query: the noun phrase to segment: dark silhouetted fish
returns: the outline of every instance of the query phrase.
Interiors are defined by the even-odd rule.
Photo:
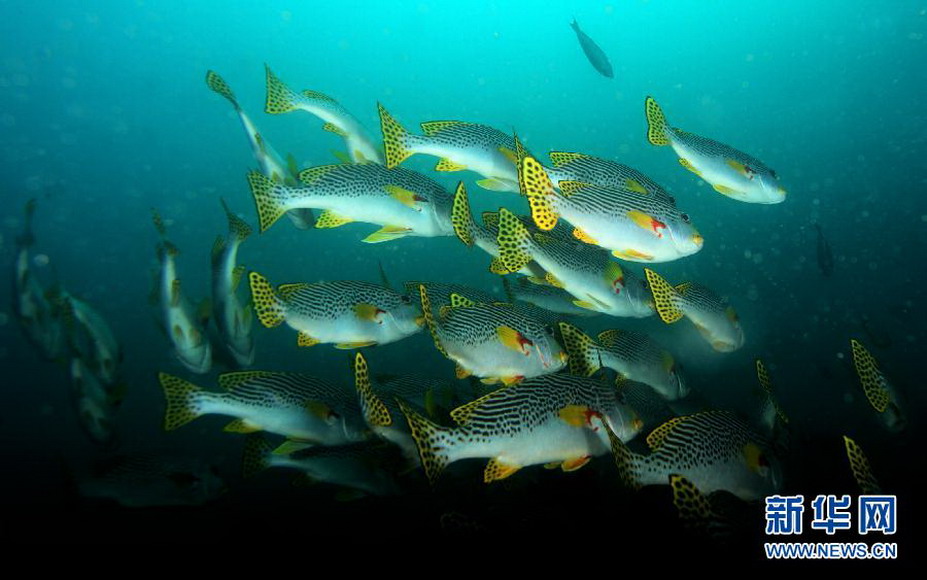
[[[829,277],[833,274],[834,265],[833,256],[829,244],[824,236],[821,228],[818,223],[813,224],[817,231],[817,256],[818,264],[825,277]]]
[[[581,29],[574,18],[571,26],[576,34],[581,47],[592,66],[602,75],[609,78],[613,78],[613,71],[612,66],[607,56],[601,48],[587,35]]]

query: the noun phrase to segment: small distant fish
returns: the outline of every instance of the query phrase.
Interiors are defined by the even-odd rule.
[[[243,477],[250,477],[266,469],[274,467],[296,469],[302,473],[307,483],[321,482],[342,486],[375,496],[388,496],[400,494],[400,488],[396,480],[396,449],[383,441],[368,441],[329,446],[307,445],[289,442],[276,449],[263,435],[257,434],[247,437],[243,455]]]
[[[140,454],[115,456],[98,464],[95,470],[97,475],[81,482],[79,487],[81,495],[88,497],[111,499],[126,507],[195,506],[217,499],[225,490],[224,482],[215,467],[189,457],[144,453]]]
[[[87,361],[99,379],[108,386],[117,382],[118,364],[122,358],[121,348],[109,324],[102,314],[85,301],[79,299],[62,289],[56,289],[54,299],[61,311],[61,315],[69,331],[71,346]]]
[[[532,217],[541,230],[553,230],[561,216],[574,226],[573,234],[577,239],[606,248],[620,259],[641,262],[662,262],[674,260],[696,253],[702,248],[704,240],[692,225],[688,215],[679,211],[674,200],[668,196],[651,195],[623,187],[611,187],[572,181],[559,181],[557,192],[543,165],[527,153],[516,138],[520,191],[528,198]]]
[[[545,270],[545,278],[536,281],[564,289],[575,297],[574,305],[614,316],[637,317],[647,317],[654,313],[650,298],[637,279],[626,273],[618,263],[614,261],[606,250],[574,240],[566,242],[542,233],[532,233],[508,210],[501,208],[499,212],[499,224],[497,242],[503,264],[508,271],[517,272],[532,260]]]
[[[275,290],[265,278],[256,272],[251,272],[249,279],[255,311],[262,324],[269,329],[284,323],[298,331],[298,346],[311,346],[322,343],[333,343],[339,349],[350,349],[393,342],[419,332],[424,321],[418,308],[409,297],[375,284],[361,281],[338,281],[311,283],[283,284]]]
[[[744,334],[736,312],[727,302],[708,288],[698,283],[688,282],[673,287],[655,272],[645,267],[645,273],[651,289],[658,314],[665,323],[670,324],[685,316],[695,325],[701,335],[717,352],[731,352],[740,348],[744,343]]]
[[[573,302],[577,299],[564,289],[546,284],[538,284],[530,281],[526,276],[516,276],[512,282],[508,277],[503,277],[502,282],[510,302],[522,301],[550,311],[556,313],[571,316],[589,317],[599,315],[600,313],[577,305]]]
[[[212,392],[204,390],[189,382],[166,373],[159,373],[159,381],[164,391],[167,404],[164,423],[165,430],[172,430],[184,425],[203,415],[216,414],[236,417],[224,430],[228,432],[245,433],[265,431],[305,441],[330,445],[362,440],[366,438],[365,427],[353,392],[306,374],[260,371],[242,371],[219,375],[219,384],[225,392]]]
[[[25,230],[17,239],[17,258],[14,264],[14,296],[13,311],[27,337],[46,359],[54,360],[62,356],[65,346],[65,333],[59,313],[47,299],[45,290],[38,281],[32,268],[31,248],[36,241],[32,231],[32,224],[36,203],[34,199],[25,204]]]
[[[378,104],[388,168],[396,167],[409,157],[418,153],[440,157],[434,170],[439,172],[474,171],[484,177],[476,182],[482,188],[494,191],[518,191],[515,146],[512,136],[489,126],[459,121],[433,121],[420,124],[425,135],[416,135],[408,132],[382,105]]]
[[[250,305],[242,305],[236,293],[244,272],[244,267],[236,264],[239,246],[248,238],[251,232],[251,227],[232,212],[222,199],[222,204],[227,217],[229,231],[226,237],[219,236],[214,243],[211,254],[212,292],[212,301],[215,321],[225,347],[233,356],[238,365],[247,366],[253,363],[255,354],[252,332],[252,310]]]
[[[307,112],[325,121],[323,129],[344,138],[351,159],[356,163],[370,162],[379,164],[383,163],[383,156],[368,132],[355,117],[334,99],[320,92],[308,90],[298,93],[289,89],[265,64],[267,91],[265,111],[270,114],[279,114],[299,110]]]
[[[182,293],[180,280],[176,272],[175,258],[179,253],[176,247],[166,239],[166,231],[160,215],[153,210],[154,223],[161,237],[161,241],[158,245],[157,252],[160,264],[158,288],[164,327],[174,347],[174,351],[179,360],[192,372],[201,374],[209,371],[212,364],[211,346],[202,326],[197,320],[187,300]]]
[[[907,422],[906,414],[903,409],[903,403],[897,387],[890,382],[880,368],[874,356],[857,340],[851,338],[851,345],[854,368],[868,400],[877,413],[880,421],[887,429],[893,432],[899,432],[905,429]]]
[[[834,261],[831,249],[827,240],[824,236],[820,224],[814,223],[817,233],[817,259],[820,270],[825,277],[829,277],[833,274],[834,268]]]
[[[623,442],[621,437],[613,433],[610,426],[605,424],[623,484],[635,489],[647,485],[668,485],[672,475],[683,475],[703,494],[725,490],[746,501],[753,501],[778,492],[782,485],[782,466],[763,437],[757,434],[740,418],[728,411],[705,411],[695,414],[671,419],[650,433],[647,438],[650,454],[642,455],[632,452]]]
[[[612,66],[605,52],[586,34],[581,30],[575,18],[570,25],[576,34],[577,38],[582,49],[589,62],[599,73],[608,78],[614,78]]]
[[[583,376],[591,375],[602,367],[610,368],[618,372],[618,385],[629,380],[647,384],[669,402],[686,397],[690,391],[682,376],[672,355],[644,334],[613,329],[604,331],[594,340],[575,328],[566,328],[563,333],[564,344],[568,352],[571,372]]]
[[[762,389],[760,417],[760,426],[769,440],[781,450],[785,451],[789,445],[789,435],[788,431],[789,419],[779,404],[774,392],[771,378],[768,370],[762,360],[756,359],[755,364],[758,381]]]
[[[617,393],[611,385],[585,378],[559,374],[553,374],[526,380],[518,384],[502,388],[452,411],[451,416],[458,426],[444,427],[422,417],[405,402],[398,402],[408,422],[419,451],[422,465],[429,480],[433,483],[448,464],[467,458],[488,458],[489,462],[484,471],[484,481],[488,483],[506,478],[524,467],[541,464],[557,464],[565,471],[573,471],[582,467],[593,457],[608,452],[608,441],[600,427],[604,422],[624,440],[633,439],[640,427],[640,422],[629,409],[618,401]]]
[[[206,80],[207,86],[213,91],[228,100],[232,105],[241,122],[249,141],[254,155],[259,164],[262,173],[273,181],[293,186],[297,184],[299,170],[296,160],[292,155],[288,155],[285,161],[266,140],[264,136],[260,134],[248,115],[242,109],[230,87],[221,76],[211,70],[207,72]],[[286,213],[298,229],[307,229],[315,224],[315,217],[310,209],[297,209]]]
[[[566,355],[555,338],[553,328],[521,314],[508,304],[479,304],[456,294],[451,295],[451,304],[441,308],[436,318],[426,288],[423,284],[419,289],[423,314],[438,350],[457,364],[457,378],[473,375],[489,383],[500,381],[508,385],[524,379],[555,372],[566,365]]]
[[[648,141],[655,146],[671,145],[678,156],[681,165],[707,182],[719,193],[736,200],[750,203],[775,204],[785,200],[786,191],[780,184],[776,173],[757,159],[722,143],[669,126],[660,107],[653,98],[648,96],[645,102],[645,109],[648,125]]]
[[[114,443],[115,425],[115,415],[121,399],[118,395],[112,394],[101,384],[97,378],[80,358],[73,358],[70,366],[71,382],[71,394],[81,427],[92,441],[99,445],[106,446]]]
[[[854,478],[863,494],[881,494],[882,490],[881,486],[873,474],[868,459],[865,454],[856,442],[848,436],[843,436],[846,452]]]
[[[362,240],[367,243],[386,242],[406,236],[436,237],[454,235],[450,219],[452,197],[444,188],[429,178],[413,171],[400,168],[389,170],[385,166],[374,164],[342,164],[309,168],[300,173],[300,186],[292,187],[276,183],[254,170],[247,175],[257,209],[262,233],[271,227],[285,212],[300,208],[314,208],[323,210],[315,224],[315,228],[333,228],[357,221],[384,226]]]

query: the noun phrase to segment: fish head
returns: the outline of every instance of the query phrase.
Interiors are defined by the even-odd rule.
[[[704,243],[704,239],[692,223],[689,214],[682,212],[675,212],[671,219],[666,220],[666,227],[672,240],[674,248],[682,256],[687,256],[696,253],[701,250]]]
[[[782,463],[774,453],[765,445],[757,441],[748,441],[741,449],[741,458],[748,474],[744,488],[738,495],[745,499],[756,499],[776,493],[782,489],[783,479]]]
[[[389,309],[387,313],[388,318],[397,328],[404,335],[412,334],[421,329],[424,325],[424,317],[420,306],[408,295],[401,295],[397,304]]]
[[[780,203],[786,199],[787,192],[779,182],[775,171],[769,170],[759,170],[755,172],[750,180],[750,190],[751,197],[755,199],[760,203],[773,204]]]
[[[554,372],[563,368],[566,364],[568,356],[559,343],[555,338],[556,332],[553,326],[549,325],[538,325],[539,328],[529,331],[527,336],[533,344],[525,347],[528,354],[536,356],[544,368],[546,372]]]
[[[616,401],[615,407],[604,417],[599,418],[598,420],[607,421],[608,425],[621,441],[626,442],[634,438],[642,429],[645,423],[638,413],[631,406]],[[598,423],[593,421],[590,425],[593,425],[594,431]]]

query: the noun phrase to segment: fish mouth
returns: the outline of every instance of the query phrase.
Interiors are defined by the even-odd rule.
[[[700,250],[703,246],[704,242],[704,238],[700,234],[696,233],[691,236],[691,240],[694,245]]]

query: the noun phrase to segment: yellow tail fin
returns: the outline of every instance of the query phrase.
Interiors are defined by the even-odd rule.
[[[416,413],[408,404],[401,400],[397,399],[401,411],[406,417],[413,438],[419,451],[422,466],[430,483],[434,484],[449,461],[446,452],[446,447],[443,435],[450,430],[437,425]]]
[[[252,234],[252,229],[247,223],[232,212],[224,200],[220,198],[220,200],[224,209],[228,220],[229,232],[233,234],[238,241],[241,242],[248,238]]]
[[[472,216],[465,184],[461,181],[459,182],[454,196],[451,216],[451,220],[456,236],[468,247],[474,245],[473,232],[475,225]]]
[[[386,427],[392,425],[392,418],[387,407],[377,395],[373,392],[367,363],[363,355],[359,351],[355,356],[354,369],[356,389],[360,398],[361,409],[368,424],[372,427]]]
[[[648,125],[648,129],[647,136],[650,143],[658,146],[662,146],[671,144],[667,136],[668,126],[665,117],[660,107],[652,97],[648,96],[645,100],[645,112]]]
[[[242,460],[242,477],[247,479],[256,475],[271,466],[271,459],[274,447],[265,436],[258,434],[247,436],[245,442]]]
[[[285,309],[283,304],[266,278],[255,272],[249,273],[249,281],[252,294],[252,301],[256,315],[264,327],[270,328],[278,326],[285,320]]]
[[[865,494],[877,494],[881,493],[881,487],[872,474],[869,462],[862,450],[852,439],[844,435],[844,440],[847,454],[853,474],[861,490]]]
[[[275,193],[275,189],[279,185],[258,171],[251,171],[247,176],[258,214],[261,234],[268,229],[279,219],[283,216],[286,210],[280,207],[279,200]]]
[[[530,234],[518,218],[505,208],[500,208],[499,215],[499,223],[497,235],[497,242],[502,263],[509,272],[517,272],[527,265],[532,259],[529,251],[531,244]]]
[[[176,429],[190,422],[200,416],[198,405],[198,393],[204,393],[201,389],[195,385],[177,377],[161,372],[159,376],[159,381],[165,394],[166,406],[164,429],[168,431]]]
[[[440,341],[436,324],[431,307],[430,301],[426,289],[424,285],[418,285],[423,315],[436,347],[442,355],[447,356],[447,353]]]
[[[229,86],[220,75],[211,70],[207,71],[206,80],[207,85],[211,90],[229,100],[237,111],[241,109],[234,94]]]
[[[673,502],[684,525],[691,527],[702,527],[707,525],[712,515],[711,505],[707,497],[701,493],[695,485],[684,476],[677,474],[671,474],[669,478],[671,487],[673,491]]]
[[[594,340],[573,325],[560,321],[559,327],[563,341],[563,345],[569,356],[568,360],[571,374],[588,377],[601,368],[601,361],[597,346]]]
[[[515,135],[515,140],[517,156],[517,169],[520,192],[527,197],[531,211],[532,217],[539,228],[546,231],[552,230],[556,226],[558,218],[551,205],[555,194],[553,185],[541,163],[526,151]]]
[[[406,141],[409,134],[395,118],[391,116],[387,110],[382,105],[378,103],[378,107],[382,130],[387,167],[391,169],[399,165],[413,153],[407,149]]]
[[[634,473],[634,456],[630,449],[620,440],[606,420],[602,420],[601,424],[607,432],[615,462],[617,468],[622,482],[625,486],[631,489],[638,489],[641,487]]]
[[[266,77],[266,93],[265,112],[269,114],[280,114],[290,112],[297,109],[296,102],[300,99],[300,95],[287,87],[272,71],[265,63]]]
[[[645,267],[645,273],[653,296],[656,309],[660,317],[665,323],[670,324],[675,322],[682,318],[683,313],[678,307],[676,303],[676,292],[674,288],[654,271]]]
[[[867,398],[874,409],[881,413],[886,410],[890,401],[890,395],[883,385],[884,379],[879,371],[876,360],[862,344],[855,339],[851,339],[851,344],[854,366]]]

